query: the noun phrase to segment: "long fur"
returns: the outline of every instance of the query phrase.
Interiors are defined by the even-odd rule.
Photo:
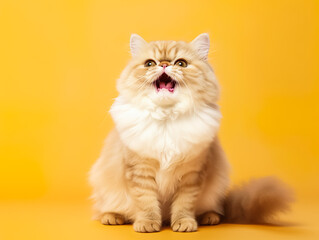
[[[213,225],[219,223],[222,215],[227,222],[263,223],[275,213],[285,209],[290,201],[288,190],[276,180],[268,178],[253,181],[228,193],[229,183],[229,164],[221,147],[217,136],[221,115],[217,103],[219,96],[219,86],[214,73],[207,60],[209,45],[208,34],[201,34],[191,43],[171,41],[158,41],[148,43],[134,33],[131,38],[131,48],[133,57],[122,73],[117,82],[117,88],[120,94],[112,106],[110,112],[115,123],[115,127],[107,138],[101,155],[90,171],[90,182],[93,187],[94,217],[104,224],[115,224],[132,223],[136,232],[150,232],[159,231],[163,222],[170,222],[173,231],[197,231],[197,224]],[[177,82],[173,93],[165,89],[157,90],[154,83],[164,72]],[[178,58],[188,62],[187,68],[175,64]],[[150,58],[155,64],[148,68],[145,63]],[[161,60],[168,64],[165,68],[161,66]]]
[[[259,224],[275,224],[276,222],[274,218],[278,213],[286,211],[290,209],[290,204],[294,199],[293,191],[288,186],[278,179],[274,177],[262,177],[264,178],[254,179],[240,186],[235,187],[230,191],[225,200],[224,206],[225,212],[225,217],[224,221],[230,223]]]

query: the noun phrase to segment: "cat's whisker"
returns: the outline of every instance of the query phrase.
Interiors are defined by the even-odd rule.
[[[187,89],[191,100],[191,104],[193,109],[192,109],[194,113],[195,109],[195,103],[191,90],[189,88],[187,83],[182,79],[181,79],[184,84],[185,85]]]

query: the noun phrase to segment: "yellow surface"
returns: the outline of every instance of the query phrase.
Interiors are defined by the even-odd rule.
[[[107,1],[69,0],[35,1],[2,0],[0,4],[0,173],[0,239],[169,239],[210,239],[214,238],[235,239],[318,239],[319,181],[318,169],[319,165],[319,69],[319,2],[314,0],[222,1],[204,0],[190,1]],[[192,40],[200,32],[209,32],[212,40],[210,59],[222,86],[222,98],[220,102],[223,117],[220,137],[233,168],[232,179],[235,184],[255,176],[277,175],[296,189],[297,202],[290,214],[284,219],[297,224],[287,227],[228,225],[200,228],[200,232],[185,235],[171,232],[168,228],[160,233],[144,235],[134,233],[131,226],[117,227],[106,227],[90,220],[90,203],[86,200],[91,192],[87,182],[87,172],[99,154],[103,139],[114,124],[107,112],[116,94],[115,81],[129,58],[128,38],[133,31],[141,35],[147,40],[168,39]]]
[[[111,239],[147,240],[151,239],[158,240],[190,240],[221,239],[225,240],[242,239],[250,239],[255,240],[263,239],[270,240],[274,239],[301,240],[315,240],[319,238],[318,229],[319,225],[317,220],[319,212],[318,204],[298,204],[294,206],[294,211],[290,214],[286,215],[285,220],[290,221],[290,225],[284,227],[270,226],[223,224],[216,226],[210,226],[200,227],[197,233],[176,233],[166,226],[160,233],[135,233],[131,225],[117,226],[106,226],[94,221],[90,221],[90,209],[87,202],[72,202],[66,201],[62,202],[58,201],[53,202],[41,201],[21,201],[19,202],[2,203],[0,206],[1,218],[5,219],[0,223],[0,239],[30,239],[34,240],[79,239],[90,239],[94,240]]]

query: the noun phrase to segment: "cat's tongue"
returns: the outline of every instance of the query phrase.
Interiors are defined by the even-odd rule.
[[[173,86],[172,82],[164,83],[166,82],[160,82],[159,87],[160,89],[164,88],[170,91],[172,90]]]
[[[154,83],[155,87],[156,87],[158,92],[165,89],[166,90],[172,93],[174,92],[174,90],[176,82],[170,77],[167,74],[163,73]]]

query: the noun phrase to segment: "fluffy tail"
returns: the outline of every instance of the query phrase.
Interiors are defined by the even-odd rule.
[[[241,186],[236,187],[230,191],[225,201],[225,222],[230,223],[259,224],[271,224],[272,219],[277,213],[289,210],[290,204],[294,199],[292,190],[279,180],[273,177],[263,177],[265,178],[255,179]]]

